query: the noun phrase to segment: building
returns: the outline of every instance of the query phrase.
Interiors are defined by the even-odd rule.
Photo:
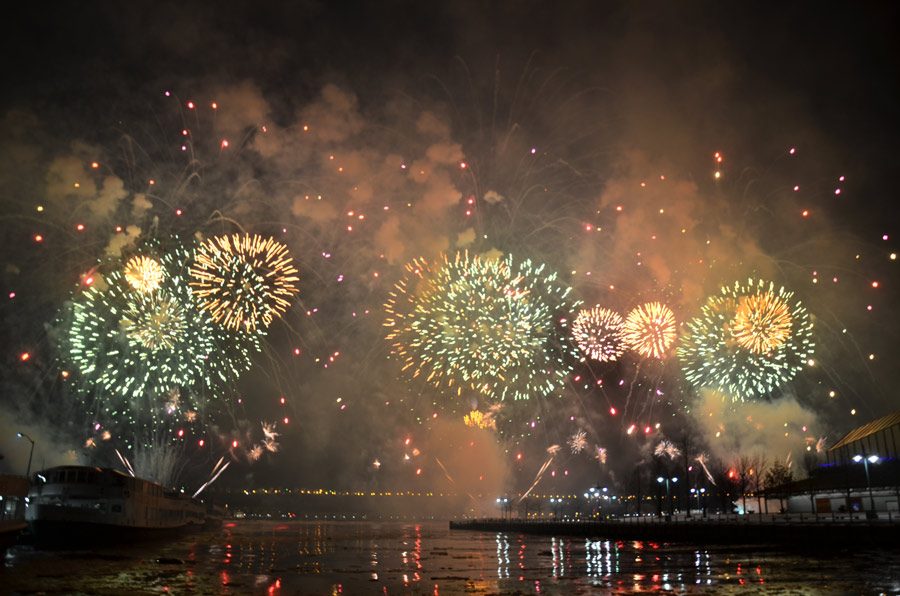
[[[854,457],[858,455],[867,457],[874,454],[883,459],[896,459],[900,454],[900,410],[850,431],[826,452],[826,460],[828,464],[844,464],[852,462]]]

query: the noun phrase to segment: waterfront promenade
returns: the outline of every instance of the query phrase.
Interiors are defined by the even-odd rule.
[[[702,544],[790,544],[809,547],[899,546],[900,516],[886,513],[869,520],[865,514],[805,514],[688,515],[628,517],[601,519],[583,519],[573,518],[549,519],[489,518],[450,522],[450,529],[587,537],[594,539],[623,540],[644,540],[658,542],[682,542]]]

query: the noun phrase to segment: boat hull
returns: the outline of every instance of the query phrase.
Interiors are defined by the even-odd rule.
[[[36,545],[47,546],[88,547],[106,544],[118,544],[159,540],[165,540],[198,530],[198,526],[192,524],[174,527],[160,527],[154,528],[62,520],[37,519],[28,522],[28,530],[32,540]]]
[[[39,481],[32,486],[26,516],[32,541],[41,545],[64,545],[75,546],[163,538],[203,528],[206,518],[206,508],[203,503],[150,481],[125,475],[113,470],[78,466],[63,466],[43,471],[35,476]]]

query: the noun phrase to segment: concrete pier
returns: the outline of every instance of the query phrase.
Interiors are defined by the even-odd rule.
[[[895,546],[897,542],[900,520],[897,516],[872,519],[868,519],[863,515],[848,516],[782,515],[749,515],[645,517],[594,519],[528,520],[524,519],[482,519],[450,522],[450,529],[586,537],[594,539],[651,541],[656,542],[683,542],[707,545],[762,544],[794,545],[812,547],[824,546],[829,548],[845,546]]]

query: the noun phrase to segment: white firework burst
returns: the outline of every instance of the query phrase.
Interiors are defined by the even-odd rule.
[[[579,429],[569,438],[568,444],[573,454],[581,453],[587,446],[587,439],[586,432]]]
[[[658,457],[668,456],[672,460],[676,459],[681,453],[679,449],[671,442],[667,440],[663,440],[654,448],[654,454]]]
[[[270,440],[274,441],[281,434],[275,431],[276,423],[272,423],[262,422],[261,424],[262,430],[266,438],[266,440]]]

